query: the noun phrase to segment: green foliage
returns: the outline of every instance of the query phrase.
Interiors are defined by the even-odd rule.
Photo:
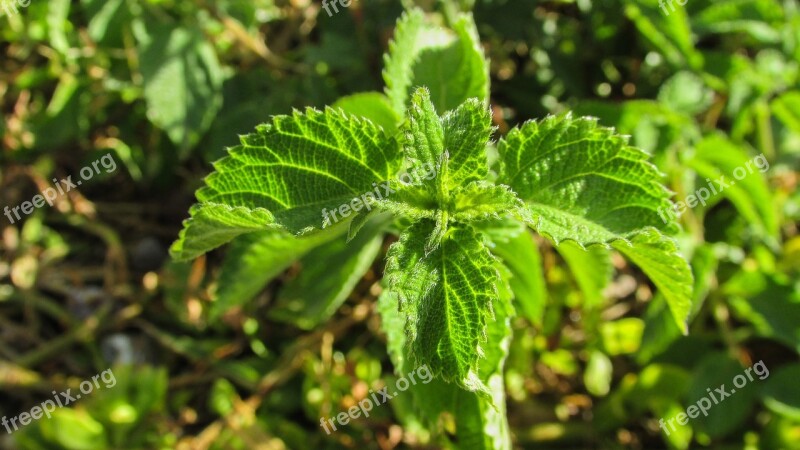
[[[144,83],[144,96],[147,103],[147,114],[152,123],[164,130],[172,141],[184,154],[199,141],[200,137],[208,128],[221,106],[219,91],[222,85],[223,77],[213,49],[203,38],[200,32],[163,26],[148,31],[148,37],[139,50],[142,63],[141,71]]]
[[[664,228],[670,223],[659,218],[659,210],[670,209],[667,191],[657,181],[656,168],[646,161],[646,153],[628,146],[623,139],[600,127],[593,120],[550,117],[541,123],[529,122],[518,130],[514,130],[498,144],[502,167],[499,181],[507,184],[527,202],[532,227],[558,245],[564,240],[572,240],[582,246],[601,245],[615,248],[630,258],[645,271],[667,297],[672,312],[678,325],[683,329],[691,306],[691,273],[688,265],[678,253],[675,244],[653,227]]]
[[[114,384],[104,384],[106,378],[91,396],[85,396],[86,405],[82,403],[77,409],[63,408],[56,409],[49,420],[44,418],[19,431],[18,442],[26,448],[36,449],[57,448],[85,450],[99,450],[117,447],[140,448],[170,444],[170,438],[166,436],[153,440],[149,437],[137,432],[137,427],[152,426],[158,414],[162,412],[167,392],[167,374],[164,370],[145,368],[135,369],[131,367],[120,366],[113,368]],[[79,388],[73,388],[72,393],[76,392]]]
[[[396,140],[368,121],[359,121],[334,110],[322,112],[309,109],[304,114],[276,117],[271,125],[261,126],[256,133],[242,137],[240,146],[230,151],[229,156],[214,164],[217,171],[206,179],[206,187],[197,192],[199,203],[193,210],[180,239],[173,248],[173,254],[179,259],[189,259],[219,246],[244,233],[271,230],[303,235],[322,232],[336,217],[328,220],[322,211],[332,210],[333,215],[340,205],[374,188],[372,184],[386,179],[398,168],[399,150]]]
[[[384,57],[384,69],[383,76],[386,83],[386,94],[398,115],[404,115],[413,88],[417,86],[428,86],[434,104],[439,111],[446,111],[456,108],[465,100],[470,98],[487,99],[489,91],[488,68],[486,64],[471,14],[462,14],[450,30],[428,23],[423,12],[415,8],[405,13],[398,22],[393,41],[389,44],[389,51]]]
[[[382,130],[392,127],[376,93],[349,98],[344,105],[364,120],[333,109],[277,117],[242,139],[242,146],[231,149],[197,194],[198,202],[173,249],[173,256],[187,260],[245,233],[267,230],[287,233],[287,239],[306,239],[321,235],[328,224],[327,210],[345,212],[342,207],[400,171],[401,154],[406,171],[421,167],[435,168],[435,175],[412,183],[386,183],[386,194],[360,198],[369,213],[356,214],[348,237],[357,250],[367,244],[355,234],[381,210],[407,221],[387,255],[385,298],[397,300],[400,317],[390,322],[405,329],[402,345],[391,340],[400,338],[397,332],[390,333],[390,347],[403,354],[404,368],[427,366],[438,379],[478,393],[476,410],[457,413],[457,424],[471,430],[473,420],[500,420],[496,411],[505,403],[493,377],[503,376],[502,358],[493,357],[507,333],[491,332],[501,318],[513,316],[503,292],[508,292],[506,269],[492,253],[489,238],[480,228],[519,219],[558,245],[564,241],[619,250],[647,273],[666,298],[677,325],[684,330],[691,306],[692,274],[673,242],[657,229],[674,230],[658,214],[671,207],[666,190],[658,182],[658,173],[645,154],[593,120],[553,117],[512,130],[496,147],[501,161],[496,184],[490,180],[487,150],[493,122],[484,100],[463,98],[474,92],[471,81],[444,76],[460,66],[448,61],[450,50],[429,60],[420,45],[424,36],[443,36],[443,30],[426,28],[422,11],[412,11],[400,20],[396,37],[386,58],[387,95],[397,111],[407,114],[400,143]],[[375,240],[368,251],[350,254],[336,242],[307,256],[320,265],[329,259],[343,270],[341,276],[327,276],[330,286],[313,281],[325,272],[309,269],[285,289],[273,317],[289,319],[308,329],[333,313],[376,254]],[[525,309],[536,324],[544,299],[523,291]],[[467,53],[475,34],[461,34],[454,47]],[[426,80],[432,86],[417,89],[409,96],[408,85]],[[458,106],[440,117],[436,106]],[[507,435],[487,449],[508,445]],[[375,127],[367,117],[378,119],[384,127]],[[466,18],[462,18],[454,28],[463,29]],[[320,209],[326,222],[319,225]],[[451,94],[463,103],[454,105]],[[484,69],[465,72],[485,73]]]
[[[312,329],[329,319],[349,296],[372,264],[380,252],[383,240],[380,223],[370,223],[353,240],[349,241],[339,238],[311,250],[300,261],[302,271],[296,278],[286,283],[270,312],[270,317],[275,319],[293,323],[304,329]],[[292,256],[296,255],[297,248],[283,248],[282,254]],[[247,295],[242,298],[252,297]]]
[[[800,425],[797,380],[800,312],[800,10],[793,0],[674,1],[384,0],[353,2],[329,17],[320,2],[250,1],[185,2],[128,0],[35,1],[13,13],[1,7],[2,206],[17,206],[48,186],[111,151],[120,166],[0,230],[0,416],[11,417],[112,364],[119,383],[1,439],[0,448],[42,449],[95,448],[437,448],[470,449],[551,448],[797,448]],[[433,375],[327,435],[318,420],[336,417],[424,366]],[[757,361],[771,369],[698,417],[678,418],[718,385],[728,386]],[[165,249],[179,231],[195,190],[196,200],[168,260]]]
[[[409,330],[410,352],[417,365],[428,364],[435,374],[447,381],[453,381],[469,390],[487,390],[481,383],[477,375],[478,358],[484,353],[482,346],[485,342],[486,323],[492,317],[492,304],[497,294],[497,274],[492,255],[476,233],[466,225],[449,227],[435,250],[427,251],[429,240],[437,225],[430,221],[424,220],[407,230],[398,242],[389,250],[387,268],[388,290],[396,293]]]

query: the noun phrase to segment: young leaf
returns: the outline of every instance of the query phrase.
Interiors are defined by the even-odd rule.
[[[413,167],[426,165],[437,168],[437,177],[420,188],[426,195],[419,206],[425,206],[425,200],[434,202],[440,210],[452,211],[450,190],[458,189],[470,183],[484,180],[488,174],[488,164],[485,149],[491,133],[491,114],[477,99],[472,99],[440,118],[437,114],[435,108],[430,99],[430,92],[425,88],[419,88],[412,97],[404,151],[409,164]],[[480,191],[490,191],[495,186],[483,186]],[[403,197],[410,203],[419,203],[407,195]]]
[[[425,254],[426,239],[433,232],[434,224],[431,220],[423,220],[411,226],[389,250],[386,272],[389,290],[396,294],[400,300],[401,310],[406,317],[410,351],[420,365],[427,364],[433,373],[468,390],[489,392],[478,375],[478,360],[483,354],[482,346],[486,343],[486,323],[492,316],[492,301],[497,295],[498,272],[495,266],[496,261],[478,235],[468,226],[448,229],[440,245],[433,253]]]
[[[243,136],[241,145],[230,150],[229,156],[215,163],[216,171],[206,179],[206,186],[197,191],[198,204],[192,210],[179,239],[172,247],[173,256],[179,259],[191,259],[245,233],[263,230],[283,230],[296,235],[331,231],[333,223],[346,223],[341,207],[364,193],[373,191],[375,183],[390,179],[399,169],[401,162],[398,142],[372,123],[328,108],[324,113],[309,108],[305,114],[275,117],[272,124],[259,126],[256,133]]]
[[[449,30],[427,23],[423,12],[417,8],[403,14],[399,20],[388,52],[384,57],[385,68],[383,74],[386,85],[386,92],[396,112],[401,115],[405,115],[412,89],[417,86],[426,86],[430,89],[434,103],[440,111],[446,111],[457,107],[469,98],[487,99],[489,92],[488,66],[479,41],[475,24],[471,14],[463,14],[454,25],[454,30]]]
[[[471,98],[454,110],[448,112],[441,118],[442,126],[444,130],[444,149],[449,153],[450,166],[449,177],[447,181],[451,187],[461,186],[474,181],[482,181],[486,179],[488,174],[488,165],[486,153],[486,146],[492,132],[492,119],[490,110],[479,99]]]
[[[522,218],[527,217],[524,203],[506,186],[492,184],[488,182],[474,182],[465,186],[456,188],[452,193],[449,204],[449,210],[453,212],[453,220],[468,222],[479,220],[494,219],[498,220],[511,214]]]
[[[512,192],[508,191],[499,200],[492,197],[499,193],[497,186],[477,183],[488,175],[487,159],[485,149],[491,129],[491,116],[478,100],[471,100],[440,119],[430,99],[430,92],[425,88],[419,88],[413,96],[409,114],[404,151],[408,164],[412,167],[435,167],[437,174],[435,178],[418,186],[402,189],[398,197],[402,205],[395,205],[385,202],[380,207],[385,210],[393,209],[419,217],[424,216],[426,211],[430,211],[430,215],[437,222],[425,244],[425,255],[433,252],[441,241],[451,220],[466,220],[488,216],[497,216],[498,208],[503,208],[498,203],[512,204],[516,201],[521,205]],[[458,211],[458,207],[467,207],[478,198],[482,198],[486,204],[483,209]],[[470,190],[456,197],[451,197],[451,190],[462,190],[466,182]],[[464,217],[452,216],[458,212]]]
[[[412,98],[411,106],[408,112],[409,119],[404,146],[404,153],[411,166],[421,166],[428,163],[439,168],[445,149],[445,139],[444,128],[430,99],[430,93],[427,88],[418,88]]]

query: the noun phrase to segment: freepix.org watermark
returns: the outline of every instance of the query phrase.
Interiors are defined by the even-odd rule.
[[[0,8],[4,11],[6,15],[10,16],[13,12],[15,14],[19,13],[19,9],[16,7],[18,6],[21,8],[27,8],[31,4],[31,0],[0,0],[2,2],[2,6]]]
[[[667,423],[676,432],[675,420],[682,425],[686,425],[690,419],[698,418],[701,412],[704,416],[708,416],[708,411],[729,397],[736,393],[736,389],[744,388],[750,381],[754,381],[753,372],[762,380],[766,379],[769,375],[769,370],[761,359],[751,367],[745,369],[744,373],[736,375],[732,380],[735,387],[727,391],[724,383],[712,391],[711,388],[707,388],[708,395],[701,398],[694,404],[688,407],[685,412],[681,412],[665,421],[663,418],[659,419],[659,427],[663,429],[669,437],[670,433]]]
[[[325,207],[322,211],[323,222],[322,227],[323,229],[349,217],[352,213],[360,211],[363,208],[371,212],[372,205],[371,201],[382,200],[388,197],[397,191],[392,187],[392,181],[387,181],[379,183],[373,183],[374,191],[370,191],[365,193],[359,197],[355,197],[348,203],[344,203],[337,208],[329,211]],[[436,169],[434,165],[430,163],[425,163],[418,168],[413,168],[398,175],[397,181],[404,186],[417,185],[421,184],[423,180],[432,180],[436,175]]]
[[[741,166],[734,169],[732,173],[734,180],[728,181],[725,175],[720,176],[717,180],[706,179],[707,187],[698,188],[693,194],[687,196],[685,201],[680,201],[676,203],[671,210],[663,207],[658,209],[658,213],[664,223],[674,220],[685,212],[687,208],[693,208],[698,204],[706,205],[706,201],[715,196],[744,178],[753,173],[754,167],[758,169],[760,173],[766,172],[770,166],[765,156],[761,154],[750,160],[745,163],[744,167]]]
[[[325,10],[329,17],[332,17],[334,13],[338,13],[339,11],[337,4],[339,4],[345,8],[349,8],[353,2],[353,0],[323,0],[322,4],[322,8]],[[332,7],[334,12],[331,12],[331,7]]]
[[[675,7],[674,3],[677,2],[679,5],[684,6],[688,3],[688,0],[665,0],[659,0],[659,6],[662,10],[665,15],[668,16],[670,15],[670,11],[666,10],[667,3],[671,9],[671,13],[675,11]]]
[[[12,224],[21,219],[20,211],[24,215],[29,215],[36,209],[43,207],[46,202],[50,207],[59,196],[79,187],[84,181],[88,181],[96,175],[100,174],[100,165],[108,173],[113,172],[117,167],[117,163],[109,152],[92,163],[91,166],[86,166],[79,171],[80,180],[73,181],[71,176],[61,180],[53,179],[54,187],[48,187],[40,194],[35,195],[30,201],[26,201],[14,207],[5,206],[3,212]]]
[[[76,402],[84,395],[90,395],[96,388],[100,390],[101,386],[98,379],[102,380],[105,388],[113,388],[116,384],[116,380],[112,370],[108,369],[89,379],[82,381],[79,386],[80,393],[72,394],[72,389],[68,389],[64,392],[58,393],[54,390],[52,393],[54,397],[43,402],[38,406],[34,406],[29,412],[23,412],[17,416],[8,419],[4,416],[0,421],[9,435],[30,423],[45,416],[49,419],[54,411],[59,407],[64,407]]]
[[[385,403],[405,391],[412,385],[417,385],[417,380],[414,375],[419,377],[423,384],[427,384],[434,378],[426,364],[405,376],[398,379],[395,384],[395,390],[390,394],[388,393],[389,387],[387,386],[375,392],[369,390],[370,395],[358,402],[358,404],[351,407],[345,412],[341,412],[336,416],[329,418],[321,417],[320,424],[328,435],[331,431],[328,426],[332,427],[333,432],[337,430],[336,424],[343,426],[348,424],[352,420],[356,419],[362,415],[369,418],[369,413],[374,407]]]

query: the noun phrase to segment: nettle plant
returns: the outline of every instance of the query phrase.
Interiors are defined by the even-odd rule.
[[[664,297],[676,322],[684,332],[691,305],[691,269],[667,234],[676,224],[663,222],[657,211],[671,208],[670,194],[659,182],[661,177],[644,152],[628,145],[627,140],[589,118],[575,118],[568,114],[525,123],[493,143],[492,115],[488,106],[488,70],[471,15],[462,15],[448,28],[431,24],[421,11],[411,10],[400,19],[385,62],[386,93],[359,94],[342,100],[335,107],[277,116],[248,135],[220,161],[197,194],[198,201],[172,249],[175,258],[187,261],[233,240],[221,274],[212,316],[250,299],[271,278],[299,259],[304,271],[284,288],[272,316],[311,329],[333,314],[378,255],[387,232],[400,235],[388,250],[383,292],[378,302],[390,354],[399,376],[427,364],[436,380],[410,387],[418,415],[434,429],[443,412],[452,415],[456,435],[443,437],[463,448],[508,448],[511,442],[505,412],[503,368],[511,333],[510,320],[520,313],[535,323],[544,307],[544,296],[531,295],[526,281],[539,263],[530,228],[556,246],[599,247],[620,252],[647,274]],[[409,183],[401,175],[422,167],[435,169]],[[330,212],[339,212],[338,220],[325,220]]]

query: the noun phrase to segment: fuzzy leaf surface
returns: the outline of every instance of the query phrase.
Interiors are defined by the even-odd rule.
[[[190,259],[219,246],[242,234],[262,230],[281,230],[297,235],[326,232],[347,221],[340,214],[326,220],[325,211],[335,211],[355,198],[374,189],[373,184],[392,178],[401,165],[399,142],[372,123],[329,108],[325,112],[309,109],[304,113],[275,117],[271,124],[259,126],[256,132],[242,137],[240,146],[230,149],[229,155],[215,164],[216,171],[206,179],[206,186],[197,191],[198,203],[192,210],[179,239],[172,247],[173,256],[179,259]]]
[[[439,110],[444,111],[454,109],[469,98],[487,99],[489,92],[489,69],[482,49],[473,17],[469,14],[461,14],[451,30],[428,23],[423,12],[416,8],[405,13],[398,22],[393,39],[385,56],[383,77],[386,84],[386,93],[397,114],[404,115],[414,88],[418,86],[426,86],[430,89],[434,103]]]
[[[406,130],[406,140],[404,144],[404,152],[410,167],[434,166],[437,170],[437,177],[423,187],[424,191],[441,204],[447,200],[451,190],[469,183],[484,180],[488,173],[488,164],[485,148],[492,132],[490,111],[478,100],[472,99],[440,117],[431,101],[430,91],[426,88],[419,88],[414,92],[409,110],[409,123]]]
[[[503,370],[508,353],[511,336],[510,318],[514,315],[510,302],[510,289],[502,283],[498,286],[498,294],[492,300],[494,318],[487,323],[484,350],[485,356],[480,365],[477,375],[487,388],[488,395],[480,395],[464,390],[456,384],[435,377],[428,383],[417,383],[409,388],[416,416],[431,429],[438,432],[443,448],[465,448],[487,450],[502,450],[511,448],[511,439],[506,412]],[[389,351],[398,375],[412,372],[419,366],[412,353],[414,348],[407,345],[404,314],[398,310],[398,297],[394,291],[385,290],[379,300],[378,308],[382,319],[382,328],[386,334]],[[440,429],[443,423],[442,416],[445,412],[454,418],[455,432],[455,443]],[[503,271],[502,266],[497,262],[498,271]]]
[[[530,214],[529,222],[536,231],[552,240],[556,245],[569,239],[584,247],[595,245],[617,249],[634,261],[657,285],[665,295],[676,322],[684,331],[691,304],[692,274],[687,262],[680,256],[672,240],[658,230],[674,230],[676,224],[662,219],[659,213],[670,210],[669,192],[659,183],[660,173],[647,160],[647,154],[628,145],[626,138],[614,134],[612,130],[598,126],[594,119],[551,116],[539,122],[528,122],[522,128],[514,130],[497,145],[502,167],[498,182],[508,185],[527,203]]]
[[[486,325],[488,320],[493,320],[492,302],[497,296],[498,273],[495,265],[496,261],[482,241],[480,236],[468,226],[449,229],[438,248],[426,255],[426,240],[436,226],[431,220],[423,220],[411,226],[389,250],[386,273],[389,290],[399,298],[400,310],[405,317],[409,348],[418,365],[427,364],[433,374],[471,391],[488,391],[478,375],[478,358],[484,355],[483,346],[486,341]]]
[[[642,151],[629,146],[623,137],[613,134],[611,130],[600,126],[592,119],[551,116],[539,122],[528,122],[522,128],[513,130],[498,145],[502,168],[498,182],[510,186],[529,206],[536,231],[550,238],[557,244],[564,240],[573,240],[583,245],[602,244],[647,226],[664,229],[669,228],[658,215],[659,207],[666,211],[671,205],[668,192],[659,182],[660,174],[655,167],[647,161],[648,155]]]

